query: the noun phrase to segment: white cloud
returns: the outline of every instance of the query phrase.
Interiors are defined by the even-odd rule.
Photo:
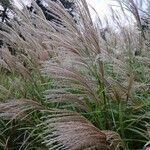
[[[116,1],[112,0],[87,0],[87,3],[94,8],[97,12],[99,16],[103,18],[104,17],[110,15],[110,6],[114,5],[118,5],[118,3]],[[94,17],[94,14],[92,10],[90,8],[92,16]]]
[[[107,18],[110,25],[113,26],[114,26],[114,21],[112,17],[112,13],[110,8],[112,7],[114,11],[115,11],[119,18],[121,24],[122,23],[123,25],[127,25],[130,23],[127,21],[133,22],[134,18],[133,17],[129,12],[125,10],[125,13],[126,15],[123,14],[121,8],[119,7],[119,3],[115,0],[86,0],[89,5],[90,6],[91,6],[95,9],[103,24],[104,27],[106,25],[105,20]],[[94,20],[95,22],[96,20],[97,19],[95,14],[90,7],[90,10],[92,17]]]
[[[15,5],[21,9],[23,8],[22,4],[27,5],[29,5],[27,6],[31,5],[31,1],[29,0],[13,0]]]

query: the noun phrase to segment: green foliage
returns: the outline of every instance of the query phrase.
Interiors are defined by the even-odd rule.
[[[3,8],[5,10],[3,10],[1,15],[0,16],[2,20],[3,23],[5,19],[9,19],[7,13],[8,8],[12,7],[11,6],[11,0],[0,0],[0,4]],[[0,45],[1,47],[1,42]],[[1,28],[0,27],[0,29],[1,29]]]
[[[0,84],[1,82],[0,89],[0,100],[3,101],[7,99],[11,99],[15,98],[19,99],[20,98],[34,99],[40,101],[44,100],[43,99],[43,92],[50,86],[44,83],[50,82],[49,83],[52,81],[48,78],[44,78],[37,73],[36,72],[32,72],[32,80],[29,80],[24,78],[20,75],[15,73],[14,74],[8,73],[4,71],[5,72],[1,72],[0,77]]]
[[[51,10],[47,9],[42,3],[42,0],[36,0],[37,5],[41,8],[47,20],[51,21],[52,19],[54,21],[55,20],[59,21],[58,17],[57,19],[53,16],[54,14],[52,16],[51,12],[52,14]],[[73,2],[66,0],[60,0],[60,1],[63,5],[66,10],[67,8],[67,10],[71,16],[75,16],[73,14],[74,9],[74,5],[75,6]],[[56,2],[58,0],[52,0]]]
[[[9,7],[11,3],[11,1],[9,0],[0,0],[0,4],[4,7]]]

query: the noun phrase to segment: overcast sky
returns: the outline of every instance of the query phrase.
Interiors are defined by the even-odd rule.
[[[114,5],[118,5],[118,3],[116,1],[112,0],[87,0],[87,3],[95,9],[98,13],[100,17],[104,17],[105,15],[109,15],[110,13],[110,9],[109,11],[110,6]],[[93,13],[92,14],[93,16]]]
[[[92,6],[98,13],[101,17],[109,14],[109,8],[108,10],[109,5],[116,5],[117,3],[113,1],[115,0],[87,0],[88,4]],[[23,0],[23,3],[24,1],[27,5],[29,2],[29,0]],[[14,0],[17,5],[18,5],[20,0]],[[94,17],[94,16],[93,12],[91,12],[92,14],[93,19]]]
[[[116,0],[86,0],[90,7],[91,5],[96,11],[100,17],[100,18],[103,23],[105,19],[104,19],[106,15],[107,17],[111,15],[110,7],[113,6],[113,9],[118,12],[117,14],[121,15],[121,11],[119,7],[118,6],[117,8],[118,4]],[[90,9],[93,20],[96,21],[96,19],[94,11],[91,9]],[[29,4],[30,2],[30,0],[22,0],[25,4]],[[15,1],[16,4],[19,5],[19,1],[22,1],[20,0],[12,0]],[[122,18],[121,22],[123,22],[126,20],[122,17],[124,16],[121,16],[121,20]],[[111,19],[108,20],[111,22],[113,21],[110,21]],[[105,22],[104,25],[105,27]]]

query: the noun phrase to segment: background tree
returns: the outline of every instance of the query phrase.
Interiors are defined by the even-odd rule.
[[[0,11],[2,12],[0,15],[2,23],[3,22],[6,21],[4,20],[9,18],[7,12],[7,11],[11,6],[11,0],[0,0],[0,4],[3,8],[4,9]]]
[[[51,11],[46,8],[46,5],[45,7],[43,3],[46,1],[42,0],[36,0],[37,5],[41,8],[47,20],[49,20],[49,21],[53,19],[57,19],[51,15],[53,13]],[[73,13],[75,7],[73,2],[68,0],[60,0],[60,1],[63,5],[65,8],[69,13],[72,17],[74,16]],[[56,2],[58,0],[51,0]]]
[[[1,22],[2,22],[6,21],[6,23],[8,19],[9,19],[7,11],[9,11],[7,10],[11,8],[11,0],[0,0],[0,4],[2,7],[1,14],[0,12],[0,16],[1,20],[0,18]],[[4,40],[0,39],[0,48],[3,44],[3,41]],[[1,26],[0,25],[0,30],[3,30]]]

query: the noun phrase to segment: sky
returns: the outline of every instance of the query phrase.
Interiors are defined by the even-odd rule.
[[[134,18],[131,14],[131,13],[125,10],[126,15],[126,17],[123,13],[120,7],[118,2],[116,1],[118,0],[86,0],[89,5],[90,8],[91,6],[95,9],[98,14],[98,15],[100,18],[102,24],[102,28],[103,27],[105,28],[107,25],[107,20],[109,24],[109,25],[114,28],[118,27],[117,26],[117,25],[118,24],[114,23],[114,18],[113,20],[111,8],[113,9],[118,16],[119,18],[120,24],[122,24],[124,26],[128,26],[130,21],[130,26],[133,22]],[[94,10],[93,12],[91,8],[90,10],[91,14],[94,21],[95,23],[97,20],[97,18],[94,12]]]
[[[118,12],[120,12],[116,14],[121,14],[121,10],[119,9],[117,0],[86,0],[89,5],[89,7],[93,21],[95,22],[97,21],[97,17],[96,17],[95,13],[91,7],[93,7],[96,11],[97,12],[99,17],[100,17],[102,24],[103,28],[104,27],[106,26],[105,19],[106,17],[104,16],[107,16],[107,18],[109,21],[109,25],[113,26],[114,24],[112,20],[109,18],[113,18],[109,16],[111,16],[110,6],[111,8],[113,5],[113,9]],[[16,5],[19,6],[19,2],[22,1],[23,1],[25,4],[30,5],[30,0],[12,0],[15,1]],[[123,21],[123,17],[121,17],[122,21],[120,22],[124,22],[126,20],[124,19]]]
[[[100,17],[104,17],[106,15],[110,15],[110,9],[109,11],[110,6],[114,5],[118,5],[118,3],[114,0],[87,0],[87,3],[95,9]],[[92,16],[94,17],[94,15],[91,9]]]
[[[115,5],[118,3],[113,0],[87,0],[87,3],[91,6],[98,12],[99,16],[104,17],[104,16],[109,14],[109,5]],[[24,4],[29,4],[29,1],[28,0],[24,0],[22,1],[26,3]],[[91,8],[90,11],[91,9],[91,14],[94,19],[95,16],[93,12]],[[19,1],[21,0],[14,0],[17,5],[19,5]]]
[[[113,6],[113,9],[117,10],[119,12],[120,10],[118,6],[117,8],[118,2],[117,4],[117,0],[86,0],[90,7],[91,5],[97,12],[101,19],[102,19],[106,16],[109,16],[111,12],[110,10],[110,6]],[[30,2],[30,0],[12,0],[16,2],[15,3],[19,6],[19,1],[23,1],[25,4],[29,4]],[[93,11],[91,10],[93,9],[90,9],[91,13],[93,19],[95,19],[95,16]],[[147,0],[142,0],[144,2]],[[141,0],[139,0],[137,0],[139,1]]]
[[[96,11],[100,17],[101,20],[105,27],[105,16],[107,16],[109,18],[109,16],[111,16],[110,6],[111,8],[112,6],[114,10],[117,11],[117,15],[118,13],[121,17],[119,18],[121,18],[121,22],[125,22],[126,19],[125,19],[121,13],[121,11],[119,7],[117,6],[119,5],[117,1],[118,0],[86,0],[89,5],[90,10],[91,14],[92,17],[95,22],[96,22],[97,18],[94,12],[90,7],[93,7]],[[15,3],[19,6],[19,1],[23,1],[25,4],[29,4],[30,2],[30,0],[12,0],[16,2]],[[128,13],[130,12],[127,12],[127,16],[128,16],[132,15]],[[112,19],[107,19],[111,22],[109,23],[113,22],[110,20]],[[129,18],[132,20],[130,16]],[[146,0],[142,0],[144,1]]]

